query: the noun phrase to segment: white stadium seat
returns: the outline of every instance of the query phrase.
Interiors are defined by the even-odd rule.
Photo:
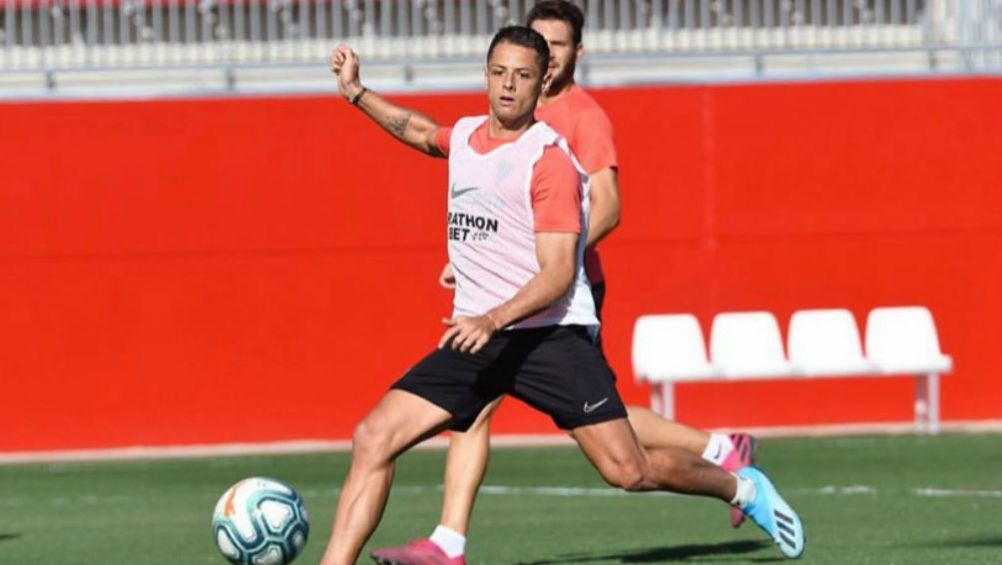
[[[819,309],[797,311],[792,316],[789,329],[787,348],[790,361],[796,371],[806,376],[829,376],[866,374],[875,372],[875,364],[864,358],[859,332],[854,318],[851,312],[845,309]]]
[[[674,383],[680,382],[851,376],[874,378],[911,374],[916,378],[914,411],[916,429],[934,433],[939,432],[939,374],[952,371],[952,359],[941,352],[934,320],[928,309],[920,306],[875,308],[868,316],[865,339],[865,355],[860,346],[860,337],[853,314],[844,308],[795,311],[790,323],[786,356],[778,323],[774,315],[768,311],[719,313],[712,322],[709,359],[698,319],[691,314],[647,315],[638,318],[634,328],[632,356],[636,379],[652,384],[652,407],[669,419],[674,418]]]
[[[717,373],[707,359],[705,342],[698,320],[692,314],[669,314],[667,315],[642,315],[636,322],[633,335],[632,356],[634,371],[638,379],[650,382],[671,381],[712,378]]]
[[[952,358],[942,354],[934,321],[929,310],[921,306],[909,306],[907,307],[883,307],[872,310],[868,317],[866,331],[866,350],[867,358],[874,362],[881,371],[895,374],[914,373],[946,372],[952,370]]]
[[[924,306],[876,307],[868,316],[866,332],[866,355],[883,374],[917,374],[914,412],[917,426],[925,426],[930,433],[938,433],[940,416],[940,373],[951,372],[953,364],[952,358],[942,354],[934,321],[931,312]]]
[[[775,316],[770,312],[734,312],[718,314],[713,321],[710,340],[711,360],[727,378],[744,378],[786,376],[792,374],[793,370],[784,353],[783,343]]]
[[[670,418],[674,418],[674,404],[673,383],[688,380],[708,380],[717,376],[717,371],[708,362],[704,338],[697,318],[690,314],[642,315],[635,323],[632,348],[632,359],[635,376],[638,380],[652,383],[652,404],[655,410]]]

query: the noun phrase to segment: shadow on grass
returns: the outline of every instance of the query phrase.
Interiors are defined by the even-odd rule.
[[[9,541],[19,538],[22,535],[18,533],[0,533],[0,542]]]
[[[912,545],[919,547],[938,548],[968,548],[991,547],[1002,547],[1002,535],[989,534],[987,535],[968,537],[960,537],[945,539],[942,538],[925,540]]]
[[[567,554],[548,559],[519,563],[515,565],[552,565],[570,563],[583,563],[601,561],[618,561],[622,563],[652,563],[678,561],[687,561],[692,558],[733,556],[755,552],[773,545],[764,541],[737,541],[717,544],[696,544],[635,550],[612,553],[593,553]],[[780,561],[784,559],[778,558],[755,559],[756,562],[775,561]]]

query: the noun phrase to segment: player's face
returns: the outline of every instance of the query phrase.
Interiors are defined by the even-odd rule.
[[[507,42],[496,44],[485,69],[488,95],[490,107],[494,115],[503,122],[512,123],[531,117],[542,90],[542,78],[536,50]]]
[[[551,55],[549,68],[550,80],[549,86],[551,90],[558,89],[569,81],[573,79],[577,61],[584,51],[581,44],[574,45],[573,36],[573,27],[568,23],[561,20],[537,20],[532,23],[532,28],[543,36],[547,42]]]

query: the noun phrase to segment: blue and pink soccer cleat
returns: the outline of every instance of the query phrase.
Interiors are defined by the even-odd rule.
[[[737,471],[737,475],[752,480],[756,487],[756,498],[743,508],[743,512],[773,539],[784,556],[791,559],[801,557],[805,547],[805,536],[802,523],[798,515],[786,501],[782,498],[769,478],[758,468],[749,466]]]

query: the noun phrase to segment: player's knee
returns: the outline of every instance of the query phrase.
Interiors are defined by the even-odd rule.
[[[648,482],[644,469],[638,466],[632,466],[624,472],[624,476],[622,481],[621,488],[627,491],[641,491],[646,490],[646,486]]]
[[[387,447],[389,443],[389,434],[387,429],[378,422],[366,418],[356,426],[352,435],[352,450],[353,458],[357,461],[381,461],[390,457]]]
[[[645,474],[643,468],[640,464],[632,462],[623,462],[625,463],[613,464],[602,470],[602,475],[605,481],[611,486],[628,491],[635,491],[644,490],[645,480]]]

